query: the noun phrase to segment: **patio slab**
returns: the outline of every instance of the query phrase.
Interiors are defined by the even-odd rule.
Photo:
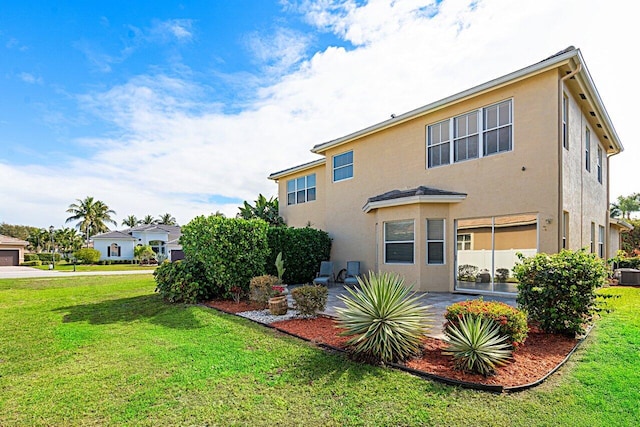
[[[442,292],[416,292],[420,296],[420,300],[425,306],[429,306],[433,321],[432,327],[427,335],[441,339],[445,336],[442,331],[442,327],[445,321],[444,316],[447,307],[452,304],[458,302],[477,299],[481,297],[486,301],[495,301],[502,302],[514,307],[517,307],[516,299],[515,295],[512,297],[492,295],[454,293]],[[349,294],[342,284],[337,283],[328,287],[329,293],[326,308],[322,314],[329,316],[337,316],[336,307],[345,307],[345,305],[337,296]],[[290,306],[294,305],[290,292],[288,296]],[[289,285],[290,291],[299,285]]]

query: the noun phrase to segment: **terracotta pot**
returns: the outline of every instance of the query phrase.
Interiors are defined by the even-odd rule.
[[[269,311],[274,315],[283,315],[287,313],[288,307],[287,297],[284,295],[270,298],[268,302],[269,306]]]

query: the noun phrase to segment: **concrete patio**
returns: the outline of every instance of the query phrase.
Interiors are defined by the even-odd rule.
[[[421,301],[425,306],[429,306],[433,321],[433,326],[431,331],[428,335],[439,338],[443,338],[442,327],[444,323],[444,314],[448,306],[454,303],[469,300],[477,299],[481,297],[486,301],[497,301],[505,303],[511,306],[517,307],[515,294],[513,297],[476,294],[464,294],[441,292],[418,292]],[[329,292],[326,309],[322,314],[332,316],[336,316],[336,308],[345,306],[343,302],[339,300],[338,296],[343,295],[348,295],[347,289],[340,283],[335,283],[328,287]],[[293,301],[290,292],[288,296],[290,306],[293,306]],[[300,285],[289,285],[289,291]]]

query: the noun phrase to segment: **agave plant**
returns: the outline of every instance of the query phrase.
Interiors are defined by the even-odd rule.
[[[464,315],[460,320],[457,326],[450,323],[444,331],[449,339],[448,347],[444,354],[453,355],[456,367],[467,372],[478,373],[486,376],[494,373],[496,365],[504,365],[513,353],[507,336],[500,336],[499,325],[492,320],[481,316]]]
[[[345,288],[350,295],[338,296],[346,307],[336,309],[338,326],[344,329],[342,335],[353,336],[347,343],[351,348],[353,355],[357,358],[374,362],[393,362],[405,359],[419,352],[422,339],[430,324],[430,318],[428,307],[421,304],[417,295],[404,285],[404,279],[397,275],[388,273],[377,274],[370,272],[368,277],[358,278],[360,289]]]

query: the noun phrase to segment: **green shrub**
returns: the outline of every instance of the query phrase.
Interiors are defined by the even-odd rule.
[[[458,267],[458,280],[475,282],[479,270],[477,266],[469,265],[470,264],[465,264]]]
[[[336,309],[338,315],[337,320],[338,326],[344,329],[343,335],[352,337],[347,343],[353,356],[358,359],[385,363],[403,360],[418,353],[421,347],[421,341],[429,326],[429,318],[427,308],[420,303],[420,297],[404,285],[404,279],[397,275],[389,273],[370,274],[362,279],[360,289],[346,288],[349,295],[338,297],[347,307]]]
[[[270,275],[255,276],[250,280],[249,291],[249,299],[265,307],[267,306],[269,298],[276,295],[274,288],[282,285],[282,283],[277,277]]]
[[[481,298],[478,299],[455,303],[449,306],[446,311],[444,316],[447,321],[445,328],[452,324],[457,326],[461,318],[466,316],[481,317],[493,320],[499,327],[500,335],[507,336],[509,343],[515,347],[519,346],[526,340],[528,331],[527,318],[525,313],[502,302],[485,301]]]
[[[90,248],[82,248],[75,252],[74,253],[74,257],[79,261],[86,264],[94,264],[98,262],[100,258],[101,254],[99,250],[94,249]]]
[[[519,280],[517,301],[520,307],[527,311],[530,320],[539,322],[541,329],[547,332],[564,334],[572,336],[584,332],[585,325],[590,322],[597,308],[596,299],[596,289],[605,283],[607,272],[605,263],[594,254],[588,253],[583,250],[575,251],[564,250],[557,254],[551,255],[542,253],[526,258],[519,254],[521,261],[514,268],[514,276]]]
[[[24,261],[26,262],[39,260],[40,259],[37,254],[31,253],[25,253],[24,256]]]
[[[58,253],[53,253],[55,254],[44,252],[42,252],[37,255],[40,260],[44,263],[51,263],[53,258],[54,260],[55,258],[55,262],[59,262],[62,258],[60,254]]]
[[[182,228],[182,235],[180,239],[186,259],[194,261],[203,266],[204,276],[211,285],[214,297],[232,297],[231,287],[240,286],[244,291],[248,291],[251,278],[265,273],[265,267],[269,250],[267,243],[267,236],[268,224],[262,220],[247,220],[235,218],[226,218],[212,215],[208,217],[200,216],[195,218]]]
[[[210,299],[212,292],[211,286],[207,282],[202,273],[202,266],[192,261],[182,260],[173,263],[167,262],[162,263],[153,273],[157,285],[155,291],[159,293],[164,300],[173,303],[178,303],[182,302],[191,304]]]
[[[268,231],[268,242],[270,253],[267,260],[266,269],[266,274],[277,275],[277,270],[275,263],[277,255],[282,252],[285,270],[282,278],[284,283],[293,284],[309,283],[314,279],[322,260],[329,260],[331,248],[331,240],[327,232],[309,227],[300,228],[286,227],[270,227]]]
[[[23,266],[40,266],[42,265],[42,261],[38,260],[33,260],[29,261],[26,261],[21,264]]]
[[[509,269],[505,268],[499,268],[497,269],[496,270],[496,279],[498,282],[505,283],[508,279],[510,274]]]
[[[448,347],[442,354],[453,355],[456,368],[471,373],[478,373],[486,376],[494,373],[496,365],[504,365],[512,354],[507,336],[501,336],[498,324],[486,317],[469,315],[465,315],[459,321],[457,325],[449,324],[445,330],[448,340]]]
[[[328,297],[328,290],[325,286],[315,285],[305,285],[300,287],[299,287],[292,290],[292,297],[295,302],[295,306],[299,313],[305,316],[316,316],[317,314],[325,309]]]

